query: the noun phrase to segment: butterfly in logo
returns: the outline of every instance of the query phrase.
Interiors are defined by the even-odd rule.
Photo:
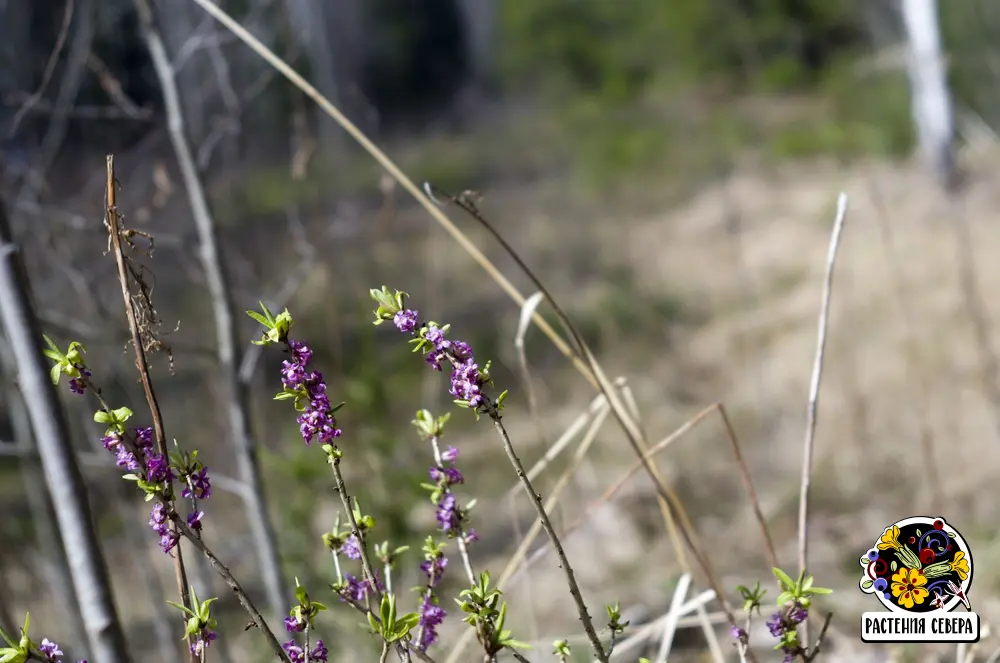
[[[962,589],[952,581],[950,579],[947,583],[949,592],[951,595],[959,598],[967,610],[971,611],[971,606],[970,602]]]

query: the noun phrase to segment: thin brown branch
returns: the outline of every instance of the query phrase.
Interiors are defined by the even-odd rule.
[[[779,567],[778,561],[774,545],[755,490],[734,429],[723,404],[719,403],[717,407],[721,417],[736,460],[745,489],[766,546],[769,558],[769,562],[773,568]]]
[[[135,364],[140,376],[151,416],[158,453],[164,457],[168,457],[168,452],[161,410],[151,380],[141,332],[129,283],[130,274],[122,248],[122,231],[116,200],[116,181],[113,155],[106,155],[106,210],[105,221],[107,225],[115,261],[135,357]],[[191,607],[189,587],[180,546],[178,546],[173,557],[176,583],[182,605]],[[173,497],[173,488],[168,482],[164,490],[164,499],[169,502]],[[190,655],[192,663],[197,663],[198,657],[192,651]],[[177,532],[177,523],[171,525]]]
[[[291,663],[288,657],[275,636],[268,626],[265,619],[240,584],[229,570],[207,546],[195,532],[177,517],[175,512],[173,524],[181,534],[200,552],[206,557],[211,565],[234,593],[241,605],[250,616],[254,624],[261,632],[275,656],[284,663]]]
[[[548,536],[557,555],[579,615],[580,620],[589,639],[595,655],[601,663],[608,663],[608,658],[590,616],[572,568],[561,541],[550,520],[540,495],[534,488],[513,446],[509,436],[502,422],[502,418],[492,405],[489,414],[499,435],[503,442],[504,450],[518,477],[532,502],[542,527]]]

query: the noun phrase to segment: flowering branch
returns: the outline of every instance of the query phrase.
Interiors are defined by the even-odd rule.
[[[608,663],[608,657],[594,627],[571,565],[538,493],[534,488],[515,450],[502,421],[501,411],[508,392],[503,392],[495,399],[491,399],[484,390],[492,384],[489,373],[489,362],[481,368],[477,363],[471,347],[465,342],[446,339],[450,325],[440,326],[433,322],[420,323],[418,311],[403,307],[406,293],[390,290],[384,285],[381,290],[371,289],[370,296],[379,305],[375,312],[376,326],[390,319],[400,331],[413,336],[414,352],[423,351],[428,364],[435,370],[442,370],[442,362],[448,362],[452,367],[449,391],[458,405],[473,410],[477,417],[485,413],[492,421],[503,443],[504,450],[534,506],[540,522],[556,551],[582,624],[598,660],[602,663]]]

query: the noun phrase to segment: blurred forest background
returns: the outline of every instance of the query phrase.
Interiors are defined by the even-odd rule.
[[[624,376],[653,443],[714,402],[726,403],[784,566],[794,566],[799,467],[824,263],[837,193],[848,193],[850,209],[836,278],[817,441],[811,552],[817,584],[835,588],[829,657],[845,661],[954,661],[954,648],[861,645],[857,613],[876,607],[857,590],[859,558],[890,522],[928,510],[947,517],[970,542],[977,564],[971,603],[988,624],[1000,621],[1000,545],[995,480],[1000,454],[1000,391],[992,294],[1000,284],[996,128],[1000,126],[1000,7],[989,0],[946,0],[937,8],[954,120],[958,186],[944,194],[939,173],[917,155],[905,23],[897,0],[229,0],[217,3],[306,77],[419,184],[482,194],[480,208],[568,310],[612,378]],[[134,2],[122,0],[0,0],[0,189],[26,259],[42,327],[62,346],[80,340],[109,400],[147,415],[126,342],[129,337],[103,223],[104,154],[115,153],[125,224],[154,236],[154,298],[173,357],[152,356],[168,436],[202,452],[217,489],[206,509],[206,539],[270,615],[288,610],[295,576],[325,603],[335,573],[319,537],[332,526],[337,506],[321,451],[303,446],[288,403],[274,403],[281,353],[246,350],[259,329],[241,313],[259,301],[291,309],[342,409],[348,483],[379,524],[374,540],[411,545],[397,588],[418,583],[418,548],[433,526],[433,510],[420,487],[433,458],[409,423],[418,408],[452,408],[442,375],[430,374],[390,330],[372,327],[368,289],[385,284],[408,291],[424,316],[447,323],[494,364],[497,385],[511,391],[506,420],[527,465],[533,465],[587,407],[595,393],[542,334],[527,332],[523,361],[515,343],[520,309],[340,127],[192,0],[152,1],[201,181],[206,189],[232,297],[241,364],[233,381],[220,369],[211,288],[190,200],[171,142],[165,97]],[[665,613],[682,570],[666,533],[651,482],[638,474],[617,498],[586,510],[635,460],[619,428],[605,422],[560,500],[556,524],[564,529],[586,514],[567,542],[594,613],[619,600],[636,627]],[[7,346],[0,437],[0,624],[13,631],[23,615],[78,659],[87,650]],[[147,526],[148,512],[101,448],[91,406],[59,386],[134,660],[174,661],[180,632],[162,601],[173,598],[169,567]],[[769,566],[720,423],[711,416],[663,454],[658,466],[682,498],[727,588],[767,578]],[[535,517],[487,426],[458,411],[448,435],[462,451],[463,496],[477,497],[475,561],[499,573]],[[537,645],[532,660],[546,660],[553,640],[579,630],[554,562],[545,556],[506,588],[516,636]],[[193,576],[200,596],[219,594],[221,663],[267,660],[233,597],[206,567]],[[353,613],[334,607],[318,628],[338,662],[375,656]],[[685,620],[674,644],[675,660],[737,660],[720,621],[715,645]],[[532,284],[476,222],[451,209],[456,222],[525,295]],[[273,526],[278,568],[268,568],[246,508],[265,508]],[[247,435],[235,440],[228,402],[236,383],[246,390]],[[544,497],[571,462],[566,450],[537,479]],[[262,486],[248,488],[247,447],[255,451]],[[985,658],[999,643],[987,634],[972,654]],[[444,642],[462,630],[452,614]],[[616,660],[637,660],[642,642]]]

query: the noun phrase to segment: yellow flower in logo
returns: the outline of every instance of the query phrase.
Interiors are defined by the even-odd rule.
[[[901,606],[907,609],[912,609],[915,604],[922,604],[925,598],[929,597],[929,592],[926,588],[927,580],[920,570],[903,567],[892,577],[891,592]]]
[[[966,580],[969,574],[969,565],[967,560],[963,551],[957,551],[954,558],[950,563],[950,566],[953,571],[957,572],[962,581]]]
[[[894,525],[892,528],[886,530],[880,538],[879,542],[877,545],[878,549],[883,550],[893,549],[897,550],[900,548],[900,544],[898,540],[900,533],[900,528]]]

